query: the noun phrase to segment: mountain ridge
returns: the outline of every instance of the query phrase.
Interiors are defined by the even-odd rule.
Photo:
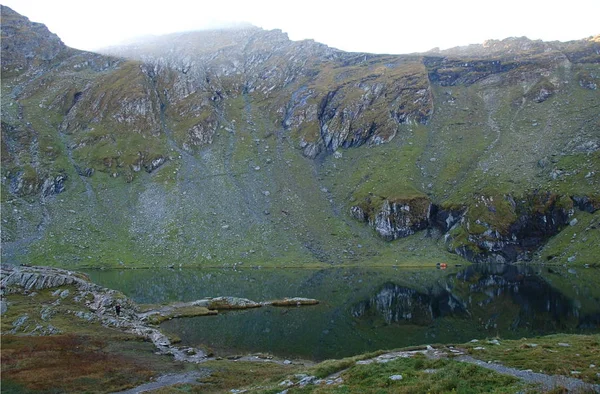
[[[2,83],[3,93],[2,162],[3,258],[71,265],[152,265],[169,258],[181,264],[220,264],[241,261],[338,262],[448,259],[447,249],[470,260],[507,262],[545,258],[593,263],[586,247],[600,237],[593,227],[598,220],[600,121],[597,115],[600,45],[592,39],[553,44],[515,38],[487,43],[493,53],[483,56],[457,49],[414,55],[379,55],[343,52],[312,41],[291,42],[282,31],[248,30],[224,33],[180,33],[162,38],[167,48],[149,50],[137,44],[135,60],[124,59],[120,48],[107,56],[69,49],[46,30],[32,38],[26,32],[40,29],[2,6]],[[576,215],[591,234],[574,246],[560,235]],[[568,246],[556,256],[554,250],[567,241]],[[429,237],[407,236],[425,230]],[[39,51],[27,57],[31,46]]]

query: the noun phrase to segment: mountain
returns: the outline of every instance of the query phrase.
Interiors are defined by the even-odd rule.
[[[2,200],[2,261],[75,267],[93,266],[214,265],[394,264],[468,260],[502,262],[531,261],[593,265],[600,248],[600,93],[600,36],[563,43],[514,38],[447,50],[408,55],[383,55],[343,52],[312,41],[290,41],[284,32],[250,27],[171,34],[95,53],[68,48],[49,30],[2,5]]]

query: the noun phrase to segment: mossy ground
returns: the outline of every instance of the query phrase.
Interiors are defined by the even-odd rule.
[[[576,219],[576,224],[567,227],[551,239],[548,242],[540,251],[539,256],[540,261],[552,264],[564,264],[569,267],[576,268],[580,268],[586,266],[596,266],[600,265],[598,258],[599,247],[600,243],[600,211],[597,211],[593,214],[582,212],[577,212],[571,220]]]
[[[167,357],[156,355],[154,345],[150,342],[145,342],[133,335],[104,327],[95,321],[89,321],[76,315],[75,312],[89,313],[82,300],[74,300],[75,290],[72,286],[22,294],[3,295],[2,303],[7,303],[7,310],[2,316],[2,392],[12,393],[55,392],[81,392],[100,393],[117,391],[138,385],[159,374],[184,370],[183,366]],[[61,331],[57,334],[49,335],[30,334],[37,326],[47,330],[50,326]],[[22,325],[15,329],[15,322],[24,316],[28,317]],[[68,296],[61,298],[60,293],[66,290],[70,292]]]

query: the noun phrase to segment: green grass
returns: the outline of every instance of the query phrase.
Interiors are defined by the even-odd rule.
[[[541,337],[525,338],[517,340],[500,340],[500,345],[481,343],[471,343],[464,345],[473,357],[486,361],[495,361],[511,367],[523,370],[527,369],[551,375],[560,375],[578,378],[589,383],[600,384],[600,378],[597,374],[597,366],[600,353],[600,335],[574,335],[558,334]],[[472,350],[476,347],[484,347],[484,350]],[[571,371],[580,371],[576,374],[572,374]],[[558,344],[565,344],[569,346],[563,346]]]
[[[390,391],[402,393],[440,393],[447,392],[470,393],[491,393],[514,392],[524,388],[516,378],[503,375],[472,365],[457,362],[450,360],[428,360],[421,358],[412,358],[410,359],[400,359],[383,364],[356,365],[341,375],[344,380],[344,385],[348,387],[348,392],[376,393]],[[403,379],[399,381],[392,381],[389,376],[401,374]],[[344,392],[341,390],[331,390],[331,392]],[[435,372],[428,372],[424,370],[432,370]]]
[[[568,226],[558,234],[550,239],[546,245],[540,251],[540,261],[552,264],[565,264],[570,267],[575,267],[580,268],[586,265],[593,266],[599,266],[598,255],[600,252],[600,211],[597,211],[593,214],[582,212],[577,212],[571,220],[576,219],[578,223],[573,226]]]

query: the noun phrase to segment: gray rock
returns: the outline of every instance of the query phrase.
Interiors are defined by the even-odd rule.
[[[314,376],[306,376],[299,381],[298,384],[301,387],[303,387],[309,384],[312,384],[318,379]]]
[[[390,380],[394,381],[398,381],[403,379],[403,376],[399,374],[395,375],[390,376]]]
[[[27,321],[29,318],[30,317],[26,314],[24,315],[22,315],[15,320],[12,324],[13,328],[10,332],[14,334],[15,333],[19,331]]]
[[[41,319],[45,321],[46,321],[50,320],[52,316],[54,316],[56,312],[55,311],[53,308],[49,307],[46,307],[41,310]]]
[[[78,311],[74,313],[74,315],[80,318],[89,322],[95,319],[95,315],[88,312]]]

